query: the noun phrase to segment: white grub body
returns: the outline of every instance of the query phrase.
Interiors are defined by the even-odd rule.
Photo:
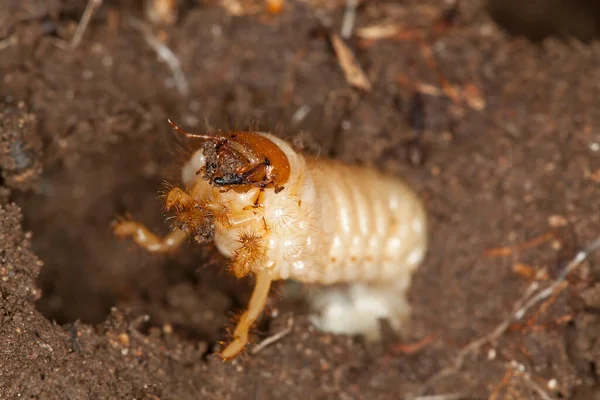
[[[253,272],[268,268],[273,279],[288,279],[308,284],[327,285],[311,291],[310,300],[317,313],[313,320],[319,329],[336,333],[363,334],[372,338],[379,336],[378,318],[387,318],[396,329],[410,312],[405,296],[413,273],[425,256],[427,245],[427,222],[425,209],[416,194],[401,180],[382,174],[371,168],[347,165],[331,160],[314,159],[297,153],[284,141],[270,134],[260,133],[284,150],[290,164],[290,178],[278,194],[272,189],[265,189],[261,197],[262,208],[253,206],[260,189],[255,187],[244,193],[212,187],[195,173],[206,163],[201,151],[197,151],[183,169],[183,181],[190,188],[195,187],[193,196],[224,207],[230,220],[225,224],[216,219],[215,245],[225,256],[234,258],[243,244],[239,237],[249,235],[259,238],[264,254],[252,268]]]

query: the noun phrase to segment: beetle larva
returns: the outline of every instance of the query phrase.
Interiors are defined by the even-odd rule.
[[[272,281],[289,279],[305,283],[328,285],[349,284],[349,291],[322,292],[313,298],[313,304],[322,312],[315,322],[322,329],[336,332],[363,333],[373,337],[378,327],[378,318],[388,318],[396,328],[408,312],[405,296],[413,272],[423,260],[427,245],[426,212],[418,197],[404,182],[367,167],[349,166],[336,161],[317,159],[299,154],[284,141],[266,132],[232,132],[222,136],[188,134],[169,120],[173,128],[189,137],[202,139],[202,147],[195,152],[183,169],[182,176],[186,189],[172,188],[166,197],[166,209],[174,211],[174,230],[164,238],[155,237],[143,224],[132,221],[120,221],[114,226],[117,236],[132,236],[138,244],[153,252],[173,251],[190,236],[199,242],[214,241],[220,252],[231,259],[231,269],[237,277],[255,274],[256,283],[247,309],[238,322],[232,341],[221,354],[225,358],[235,357],[244,348],[248,340],[248,331],[263,310]]]

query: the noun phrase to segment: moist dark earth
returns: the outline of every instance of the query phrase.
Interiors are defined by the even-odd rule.
[[[600,234],[600,86],[600,60],[595,11],[579,1],[565,11],[565,2],[535,1],[539,9],[554,10],[550,19],[514,2],[484,4],[478,1],[372,1],[360,3],[352,36],[346,42],[373,86],[368,92],[350,86],[328,38],[342,27],[345,1],[286,1],[280,14],[269,13],[262,2],[184,1],[176,23],[158,28],[147,20],[140,1],[105,1],[95,13],[78,46],[67,49],[87,1],[2,0],[0,12],[0,399],[397,399],[441,395],[440,399],[599,399],[600,256],[592,253],[553,295],[510,324],[505,333],[468,354],[460,368],[433,382],[430,377],[453,363],[463,346],[484,336],[511,315],[515,302],[535,279],[542,288],[554,281],[579,249]],[[152,255],[112,235],[111,221],[127,212],[161,235],[168,231],[159,196],[164,181],[177,184],[180,165],[186,160],[185,143],[169,129],[168,117],[192,132],[256,126],[275,132],[310,153],[373,166],[407,180],[419,192],[430,214],[431,246],[409,293],[414,312],[406,332],[399,337],[386,330],[382,342],[369,343],[360,338],[326,334],[313,328],[302,302],[287,300],[283,288],[274,289],[267,311],[254,331],[249,353],[231,362],[223,362],[217,353],[250,295],[251,280],[237,280],[226,271],[226,260],[210,245],[187,244],[175,255]],[[392,38],[364,39],[364,27],[390,25],[400,27]],[[156,43],[169,48],[181,67],[182,79],[157,55]],[[280,340],[253,352],[257,343],[291,328]],[[467,93],[466,102],[451,93]],[[430,51],[438,67],[424,56]]]

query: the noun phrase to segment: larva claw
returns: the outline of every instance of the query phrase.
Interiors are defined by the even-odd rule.
[[[178,210],[182,210],[188,205],[194,203],[194,199],[188,194],[181,189],[176,187],[169,191],[166,198],[165,205],[165,209],[168,211],[174,207]]]
[[[240,337],[236,338],[230,343],[227,346],[220,354],[223,360],[228,360],[237,356],[245,347],[247,343],[247,335],[244,337]]]

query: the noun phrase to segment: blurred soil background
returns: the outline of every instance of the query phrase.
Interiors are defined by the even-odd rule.
[[[600,45],[600,7],[597,2],[557,0],[513,1],[372,0],[359,2],[352,13],[353,1],[287,0],[280,11],[260,0],[182,0],[176,19],[163,25],[149,19],[141,1],[105,1],[97,7],[79,43],[69,48],[88,1],[82,0],[1,0],[0,5],[0,391],[1,399],[399,399],[443,394],[436,399],[599,399],[600,256],[593,254],[520,320],[511,318],[516,300],[534,283],[543,289],[556,280],[577,251],[600,233]],[[281,290],[276,290],[247,355],[227,364],[215,354],[249,295],[249,284],[226,274],[225,261],[211,246],[188,245],[175,255],[155,256],[112,236],[110,225],[115,216],[128,212],[160,234],[168,231],[157,195],[164,180],[177,183],[179,167],[186,157],[165,119],[170,118],[192,132],[260,124],[310,152],[376,167],[405,178],[419,191],[431,215],[431,246],[427,259],[417,273],[410,295],[414,313],[408,332],[402,338],[387,334],[381,344],[314,331],[301,304],[284,301]],[[510,321],[501,333],[462,354],[464,346],[491,333],[501,321]],[[279,341],[254,351],[258,342],[283,332]],[[343,70],[357,66],[365,73],[347,76]],[[340,46],[354,54],[354,59],[342,59]]]

